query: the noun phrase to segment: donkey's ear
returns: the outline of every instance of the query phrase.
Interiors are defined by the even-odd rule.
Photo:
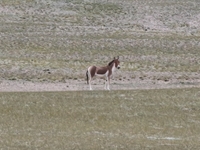
[[[115,60],[115,56],[113,59]]]

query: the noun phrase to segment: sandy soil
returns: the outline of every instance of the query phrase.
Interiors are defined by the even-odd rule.
[[[22,81],[24,80],[18,81],[3,80],[1,81],[0,82],[0,92],[20,92],[49,91],[82,91],[89,90],[89,87],[84,80],[66,80],[66,83],[56,82],[57,83],[42,82]],[[155,80],[143,80],[139,79],[135,78],[137,79],[121,81],[123,80],[112,80],[110,86],[111,90],[124,90],[145,89],[155,89],[176,88],[183,88],[200,87],[200,81],[198,80],[189,80],[180,82],[176,80],[165,81],[159,80],[153,81]],[[104,90],[104,80],[102,79],[96,79],[92,81],[92,86],[93,90]]]

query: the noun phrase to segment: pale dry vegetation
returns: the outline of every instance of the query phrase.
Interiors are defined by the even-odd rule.
[[[105,65],[115,56],[120,56],[121,64],[121,70],[115,76],[116,80],[112,81],[112,89],[129,89],[160,88],[157,83],[162,83],[162,88],[181,87],[188,85],[199,85],[200,81],[199,71],[200,59],[200,9],[200,0],[124,0],[17,0],[0,0],[0,86],[9,84],[7,91],[18,81],[23,83],[18,88],[25,85],[24,82],[32,83],[41,82],[37,88],[41,90],[42,83],[63,82],[65,87],[80,86],[79,90],[85,90],[85,72],[87,67],[91,65]],[[199,100],[200,94],[198,88],[189,88],[187,89],[179,89],[116,91],[109,92],[101,91],[51,92],[27,93],[23,92],[13,93],[0,92],[0,149],[48,149],[125,149],[138,150],[142,149],[167,150],[173,149],[190,150],[198,150],[200,146],[200,119],[200,105]],[[99,90],[103,84],[103,80],[97,80],[95,89]],[[17,80],[14,82],[6,80]]]
[[[198,88],[192,88],[190,89],[147,90],[118,91],[108,92],[101,91],[93,92],[80,91],[78,92],[53,92],[25,93],[21,92],[17,93],[0,93],[0,145],[0,149],[37,149],[42,150],[46,149],[50,150],[57,149],[108,149],[120,149],[141,150],[139,149],[170,150],[178,149],[185,150],[197,150],[200,146],[200,103],[199,101],[200,93]]]
[[[0,75],[1,79],[17,80],[21,79],[31,81],[57,81],[62,82],[68,79],[79,78],[85,78],[85,70],[89,65],[94,64],[105,65],[115,56],[119,55],[121,57],[123,73],[131,74],[141,72],[145,73],[150,72],[168,72],[170,77],[174,73],[180,74],[180,76],[187,74],[188,78],[192,78],[191,72],[199,74],[200,52],[199,50],[200,46],[199,40],[200,33],[199,28],[200,14],[199,10],[200,4],[198,0],[182,1],[162,1],[152,0],[148,1],[140,0],[110,1],[99,1],[61,0],[57,1],[51,0],[50,1],[44,0],[40,1],[36,0],[23,0],[19,1],[3,0],[0,4]],[[149,78],[167,78],[160,75],[155,77],[149,76]]]

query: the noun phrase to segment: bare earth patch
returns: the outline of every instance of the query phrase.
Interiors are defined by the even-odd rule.
[[[52,83],[46,82],[38,82],[19,80],[21,81],[2,80],[0,83],[0,92],[20,92],[27,91],[25,92],[42,91],[76,91],[89,90],[89,86],[87,85],[85,80],[74,80],[70,79],[72,80],[68,80],[64,81],[67,83],[59,82]],[[130,80],[131,79],[124,80],[126,79],[115,79],[111,80],[111,90],[121,90],[142,89],[155,89],[176,88],[183,88],[200,87],[200,80],[195,79],[185,80],[180,81],[177,79],[169,80],[171,81],[165,80],[167,81],[159,80],[154,80],[148,79],[144,80],[144,79],[140,77]],[[96,79],[92,81],[92,84],[93,90],[104,90],[104,82],[106,82],[102,79]]]

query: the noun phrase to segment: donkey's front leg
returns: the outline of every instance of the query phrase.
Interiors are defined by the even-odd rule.
[[[107,77],[107,90],[110,90],[110,77]]]
[[[107,90],[107,80],[106,78],[104,89]]]

